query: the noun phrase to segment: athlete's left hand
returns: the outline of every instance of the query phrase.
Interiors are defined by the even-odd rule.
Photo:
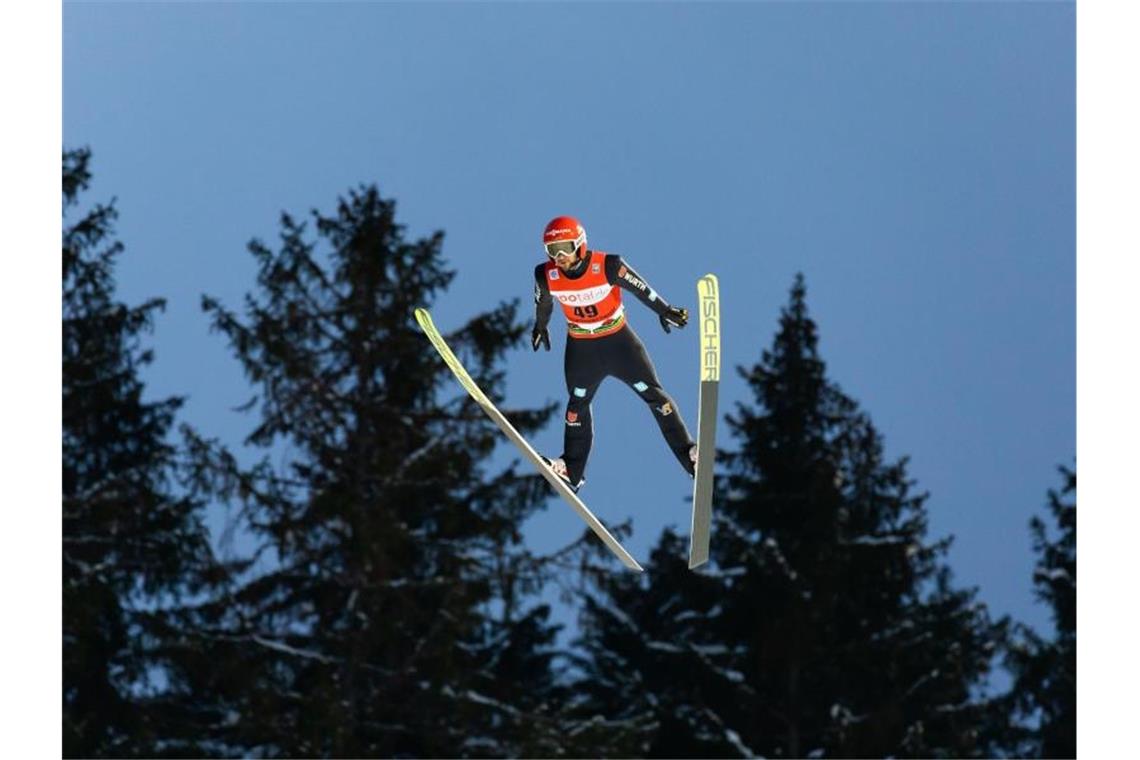
[[[659,317],[663,330],[667,333],[671,332],[671,327],[682,328],[686,326],[688,319],[688,309],[671,306]]]

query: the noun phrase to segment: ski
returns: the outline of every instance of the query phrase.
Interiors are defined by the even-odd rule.
[[[715,439],[720,368],[720,337],[719,286],[717,277],[711,273],[700,278],[697,285],[700,346],[700,378],[698,412],[698,459],[694,479],[693,506],[689,561],[690,570],[707,562],[709,551],[715,456]]]
[[[423,308],[415,308],[415,317],[421,328],[462,386],[506,436],[522,453],[568,504],[572,507],[591,529],[626,567],[639,572],[644,570],[569,487],[543,462],[541,457],[518,431],[511,424],[473,380],[446,342],[435,326],[428,311]]]

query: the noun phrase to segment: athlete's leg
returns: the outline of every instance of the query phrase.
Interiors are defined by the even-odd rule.
[[[592,447],[593,429],[591,402],[605,376],[604,363],[599,357],[600,339],[582,339],[567,337],[564,364],[565,377],[569,398],[564,419],[565,424],[563,457],[570,482],[576,484],[584,478],[587,461]]]
[[[685,425],[675,401],[662,387],[652,363],[644,346],[629,324],[621,331],[623,344],[622,358],[612,373],[632,388],[649,407],[670,449],[681,465],[691,476],[694,472],[694,465],[689,453],[694,443]]]

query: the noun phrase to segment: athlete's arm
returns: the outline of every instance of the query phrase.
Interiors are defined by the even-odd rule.
[[[671,306],[631,267],[618,256],[609,254],[606,259],[606,271],[607,281],[633,293],[639,300],[657,314],[665,332],[669,333],[672,327],[682,328],[687,324],[688,316],[687,309]]]
[[[541,264],[535,268],[534,278],[535,325],[532,331],[532,350],[537,351],[540,344],[544,345],[548,352],[550,348],[548,326],[553,310],[553,299],[545,278],[545,266]]]
[[[611,285],[617,285],[632,293],[645,305],[660,316],[664,315],[670,308],[668,303],[626,262],[619,256],[611,254],[606,257],[605,266],[607,280]]]

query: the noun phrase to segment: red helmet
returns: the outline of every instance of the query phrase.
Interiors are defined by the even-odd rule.
[[[570,216],[558,216],[551,220],[545,227],[543,238],[543,242],[546,253],[552,258],[561,253],[577,253],[576,258],[581,258],[585,253],[587,241],[585,229],[578,220]]]

